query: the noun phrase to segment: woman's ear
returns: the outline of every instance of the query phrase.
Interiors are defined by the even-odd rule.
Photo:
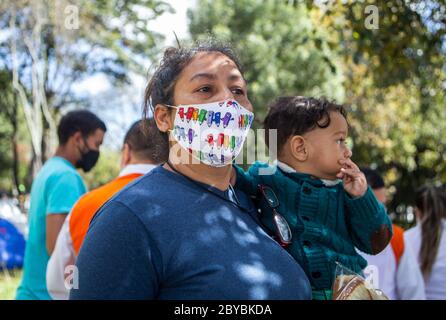
[[[294,135],[296,136],[291,137],[289,142],[291,154],[295,159],[301,162],[307,161],[308,157],[308,153],[307,146],[305,138],[299,135]]]
[[[173,128],[173,119],[171,109],[170,111],[168,106],[167,108],[166,106],[161,104],[157,104],[154,111],[154,119],[159,130],[166,133]]]

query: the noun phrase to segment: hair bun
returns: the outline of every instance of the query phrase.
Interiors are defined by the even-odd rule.
[[[169,58],[169,57],[178,53],[179,49],[174,47],[169,47],[165,49],[163,57],[165,59]]]

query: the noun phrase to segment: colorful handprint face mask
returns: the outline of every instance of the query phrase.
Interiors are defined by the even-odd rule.
[[[255,115],[242,106],[236,100],[223,100],[225,101],[205,104],[170,106],[177,109],[172,134],[181,147],[188,151],[197,159],[201,162],[211,166],[218,167],[224,166],[230,164],[237,156],[240,153]]]

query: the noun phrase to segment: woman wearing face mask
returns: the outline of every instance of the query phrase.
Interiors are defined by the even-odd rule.
[[[169,161],[129,186],[110,201],[97,213],[91,224],[77,262],[79,281],[78,289],[71,289],[70,299],[311,299],[311,293],[308,281],[299,265],[272,239],[261,229],[256,219],[256,210],[246,195],[230,187],[231,162],[240,150],[253,118],[252,107],[247,95],[246,83],[237,59],[230,48],[214,42],[208,42],[191,49],[168,49],[147,87],[145,97],[146,111],[152,106],[158,128],[170,142]]]
[[[431,300],[446,300],[446,193],[442,187],[424,186],[417,190],[415,197],[415,210],[417,221],[417,225],[405,232],[405,241],[410,245],[417,256],[419,265],[424,278],[425,286],[426,299]]]
[[[68,113],[61,118],[57,130],[59,145],[54,156],[47,160],[32,183],[29,216],[29,235],[27,240],[22,281],[17,291],[16,299],[37,300],[44,300],[51,299],[48,293],[46,283],[46,270],[49,259],[55,247],[57,238],[66,217],[75,203],[86,191],[86,187],[76,167],[86,172],[92,169],[99,157],[99,149],[107,129],[105,123],[94,114],[86,110],[76,110]]]

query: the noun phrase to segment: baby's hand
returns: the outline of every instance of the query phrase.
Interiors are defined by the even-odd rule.
[[[363,196],[367,190],[367,182],[364,174],[362,173],[357,165],[349,159],[342,163],[343,168],[341,170],[337,175],[338,178],[343,179],[344,187],[345,191],[350,195],[355,198]]]

